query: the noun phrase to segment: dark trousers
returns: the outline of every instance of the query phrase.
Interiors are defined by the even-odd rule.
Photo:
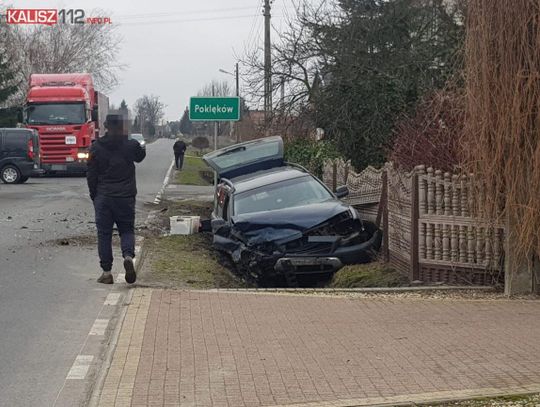
[[[184,153],[175,153],[175,165],[177,169],[182,169],[183,165],[184,157]]]
[[[121,198],[103,196],[97,195],[94,200],[95,215],[98,238],[98,252],[100,260],[100,265],[103,271],[111,271],[113,262],[112,239],[113,229],[113,225],[116,224],[120,235],[121,243],[121,248],[123,257],[129,256],[134,257],[135,251],[135,236],[134,232],[135,214],[135,197]]]

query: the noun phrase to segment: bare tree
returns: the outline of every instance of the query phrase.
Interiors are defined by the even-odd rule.
[[[212,80],[211,82],[205,85],[198,91],[197,96],[233,96],[234,92],[228,81],[222,81]]]
[[[86,72],[92,74],[97,87],[102,91],[107,92],[114,88],[118,83],[118,73],[123,67],[118,61],[121,39],[114,25],[84,24],[59,24],[52,27],[36,26],[19,26],[0,24],[0,49],[5,53],[21,83],[19,91],[11,102],[21,103],[24,99],[28,84],[28,77],[33,73],[57,73]],[[99,14],[99,10],[95,10],[95,14]]]
[[[165,104],[161,102],[158,96],[150,95],[144,95],[135,102],[134,107],[135,112],[142,126],[141,131],[142,133],[148,127],[151,134],[155,134],[155,128],[164,115]]]
[[[314,34],[313,29],[314,24],[330,21],[332,17],[326,0],[319,0],[312,3],[301,1],[297,3],[293,15],[286,16],[287,29],[280,31],[273,29],[275,39],[272,45],[272,66],[271,64],[273,112],[271,123],[266,123],[267,126],[273,126],[275,131],[286,133],[293,127],[298,128],[293,132],[301,132],[305,133],[307,128],[311,128],[311,102],[318,91],[322,80],[322,68],[325,64],[327,55],[321,48],[319,38]],[[248,50],[240,59],[242,67],[242,75],[244,84],[243,93],[251,105],[260,106],[264,96],[264,54],[262,48]]]

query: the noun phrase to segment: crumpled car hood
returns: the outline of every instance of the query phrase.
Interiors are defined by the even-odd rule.
[[[247,214],[234,216],[232,219],[233,223],[233,229],[246,237],[250,245],[264,242],[277,241],[284,242],[301,237],[303,232],[316,226],[339,214],[349,210],[349,206],[340,202],[330,201],[302,206],[271,211],[251,213]]]

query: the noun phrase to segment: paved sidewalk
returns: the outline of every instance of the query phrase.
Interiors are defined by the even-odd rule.
[[[216,292],[136,289],[120,334],[119,340],[101,395],[100,406],[323,406],[328,407],[381,404],[393,405],[406,401],[441,400],[454,397],[540,391],[540,301],[488,301],[352,298],[333,296],[312,296],[265,294],[220,291]]]

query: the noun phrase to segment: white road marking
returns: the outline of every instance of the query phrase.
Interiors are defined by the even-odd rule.
[[[90,331],[89,335],[98,336],[102,336],[104,335],[109,323],[109,319],[96,319]]]
[[[87,373],[94,358],[94,356],[90,355],[78,355],[71,368],[67,376],[66,380],[81,380],[85,379]]]
[[[169,182],[174,165],[174,161],[172,161],[165,178],[163,184],[154,201],[154,204],[159,204],[160,202],[165,189]]]
[[[116,293],[113,292],[109,293],[105,301],[104,305],[108,305],[112,306],[117,305],[121,296],[121,293]]]

